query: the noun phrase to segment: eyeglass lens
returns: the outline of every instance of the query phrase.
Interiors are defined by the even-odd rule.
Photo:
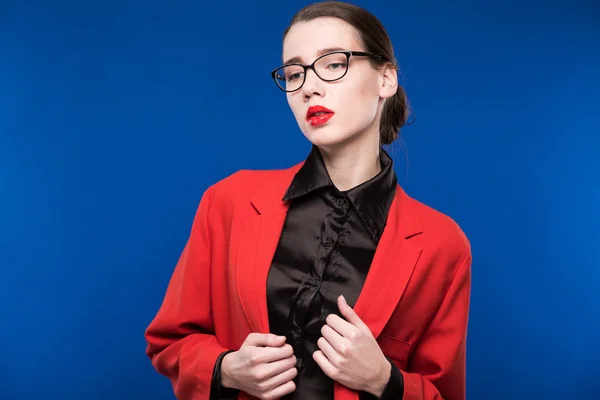
[[[327,81],[331,81],[339,79],[344,76],[348,67],[348,62],[346,54],[342,53],[331,53],[317,60],[314,66],[315,73],[323,80]],[[297,90],[304,83],[305,77],[304,67],[298,65],[284,66],[277,70],[275,75],[278,85],[283,89],[287,91]]]

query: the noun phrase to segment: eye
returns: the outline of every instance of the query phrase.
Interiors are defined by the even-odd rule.
[[[287,81],[290,82],[296,80],[301,79],[302,75],[302,73],[298,72],[297,73],[293,73],[288,76]]]
[[[326,67],[329,69],[335,70],[345,68],[346,66],[346,64],[344,63],[331,63]]]

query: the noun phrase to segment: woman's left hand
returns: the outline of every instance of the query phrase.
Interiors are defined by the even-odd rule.
[[[338,307],[345,320],[334,314],[330,314],[326,319],[326,323],[321,330],[323,336],[316,342],[320,349],[313,353],[314,359],[327,376],[343,385],[355,390],[365,391],[380,397],[390,377],[391,371],[391,365],[384,355],[370,330],[347,303],[342,295],[338,297]]]

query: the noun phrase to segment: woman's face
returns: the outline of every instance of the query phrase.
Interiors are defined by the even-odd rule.
[[[394,91],[390,89],[389,71],[385,73],[374,68],[366,56],[351,56],[347,73],[342,79],[332,82],[326,82],[317,77],[312,69],[307,70],[305,82],[301,89],[287,94],[287,100],[301,130],[310,142],[320,147],[336,147],[359,137],[373,135],[378,139],[380,112],[383,99],[392,95]],[[364,51],[354,27],[340,19],[327,17],[294,24],[289,31],[283,43],[283,62],[287,64],[290,59],[297,59],[297,62],[308,65],[323,54],[323,50],[338,48],[344,50]],[[308,119],[309,107],[322,106],[334,113],[325,117]],[[339,64],[331,67],[339,69]]]

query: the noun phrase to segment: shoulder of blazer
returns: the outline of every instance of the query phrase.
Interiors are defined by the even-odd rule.
[[[454,260],[458,263],[465,259],[465,257],[470,256],[471,250],[470,241],[461,227],[453,218],[434,208],[405,194],[407,204],[410,203],[417,214],[423,233],[419,239],[423,241],[423,247],[427,247],[431,250],[441,253],[449,259]]]

